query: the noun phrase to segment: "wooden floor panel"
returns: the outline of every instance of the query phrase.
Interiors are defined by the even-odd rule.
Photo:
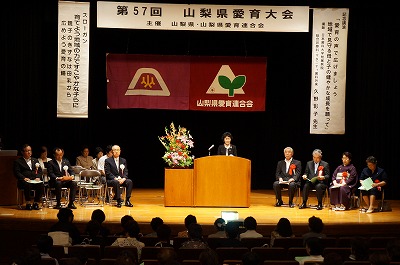
[[[307,224],[308,218],[314,215],[320,217],[327,227],[341,225],[356,225],[399,224],[398,211],[400,207],[400,201],[391,201],[393,212],[381,212],[368,214],[360,212],[358,209],[345,211],[333,211],[327,208],[319,211],[309,208],[303,209],[284,207],[274,207],[275,200],[273,190],[256,190],[251,192],[251,206],[248,208],[227,208],[205,207],[164,207],[164,191],[161,189],[142,189],[133,191],[131,201],[135,206],[131,208],[123,206],[120,209],[114,206],[106,205],[102,207],[96,207],[92,206],[84,207],[77,205],[78,209],[74,210],[74,222],[79,223],[86,223],[90,218],[92,211],[97,208],[102,209],[106,215],[106,224],[119,224],[121,217],[127,214],[131,215],[140,223],[148,224],[153,217],[157,216],[162,218],[165,223],[178,225],[183,224],[184,219],[188,214],[192,214],[196,216],[199,223],[205,225],[212,225],[215,219],[221,216],[221,211],[225,210],[238,211],[240,220],[249,216],[253,216],[257,221],[259,226],[272,226],[276,224],[280,217],[287,217],[293,225],[302,225]],[[56,215],[58,211],[50,208],[44,208],[38,211],[19,210],[16,206],[0,206],[0,226],[7,225],[9,229],[22,222],[48,222],[52,223],[57,220]],[[316,198],[311,196],[309,200],[310,203],[315,202]],[[284,202],[287,202],[287,198],[283,196]]]

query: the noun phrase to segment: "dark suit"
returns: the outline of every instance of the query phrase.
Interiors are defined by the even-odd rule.
[[[226,155],[226,150],[229,150],[228,151],[228,156],[233,155],[233,156],[237,156],[237,151],[236,146],[231,144],[229,148],[228,149],[226,149],[224,145],[220,145],[218,148],[217,153],[217,155]]]
[[[42,170],[40,166],[36,168],[35,164],[40,162],[36,158],[31,157],[32,169],[29,166],[25,160],[23,156],[14,161],[13,167],[14,171],[14,174],[17,179],[17,185],[19,189],[24,189],[24,195],[26,200],[31,200],[31,196],[30,191],[34,189],[35,193],[34,202],[40,202],[43,193],[44,187],[44,183],[33,184],[28,182],[23,179],[28,178],[32,180],[38,178],[42,179]]]
[[[123,171],[122,171],[119,166],[117,169],[117,166],[115,162],[114,157],[110,157],[105,160],[104,170],[106,175],[107,185],[113,187],[114,192],[115,196],[116,197],[118,202],[121,202],[121,193],[120,186],[122,186],[126,187],[126,203],[130,200],[133,184],[132,180],[128,178],[128,169],[126,159],[119,157],[119,165],[124,165],[125,167]],[[126,179],[121,185],[117,179],[115,179],[119,176]]]
[[[319,162],[318,167],[322,166],[323,167],[322,171],[322,175],[320,175],[324,177],[324,180],[318,180],[314,183],[310,182],[312,181],[307,181],[319,175],[318,169],[319,168],[315,169],[315,164],[313,160],[307,162],[306,167],[304,173],[304,175],[306,175],[308,180],[305,181],[303,188],[303,203],[307,203],[308,197],[310,190],[315,189],[316,191],[316,195],[318,202],[319,205],[322,205],[323,196],[326,189],[327,189],[330,176],[330,171],[329,164],[326,162],[322,160]]]
[[[289,164],[293,164],[297,167],[292,171],[292,175],[288,174],[290,173],[290,167],[286,172],[286,165],[285,160],[282,160],[277,163],[276,174],[276,180],[273,184],[273,188],[278,202],[282,202],[282,198],[281,193],[282,188],[288,188],[289,198],[289,204],[292,204],[294,195],[296,191],[296,189],[300,186],[299,177],[300,179],[301,169],[301,162],[298,160],[292,159],[291,163]],[[289,184],[279,184],[279,178],[281,178],[285,181],[287,181],[292,178],[295,180]]]
[[[59,204],[61,199],[61,193],[62,187],[65,187],[70,189],[69,203],[73,203],[75,200],[76,193],[77,189],[77,184],[76,182],[72,180],[66,181],[60,181],[56,179],[56,178],[65,176],[65,172],[63,169],[64,165],[68,167],[67,171],[69,175],[73,175],[74,173],[71,167],[70,163],[67,159],[63,158],[61,164],[61,170],[58,164],[57,160],[54,159],[48,162],[48,175],[50,179],[49,180],[49,186],[55,188],[55,189],[57,204]]]

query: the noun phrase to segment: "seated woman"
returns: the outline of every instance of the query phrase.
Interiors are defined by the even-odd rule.
[[[349,209],[350,203],[350,198],[352,190],[358,182],[357,181],[358,178],[357,173],[355,166],[351,163],[352,159],[352,154],[349,152],[344,152],[342,155],[342,164],[336,168],[332,176],[332,184],[329,189],[330,189],[330,202],[333,207],[332,209],[341,211]]]
[[[366,160],[367,166],[362,171],[360,177],[360,183],[362,184],[365,179],[370,178],[372,179],[372,188],[368,190],[361,190],[362,197],[366,205],[367,209],[360,209],[365,211],[368,213],[372,213],[374,209],[374,203],[376,198],[382,196],[382,187],[386,185],[388,180],[388,176],[385,170],[377,166],[377,160],[374,156],[369,156]]]
[[[291,224],[289,220],[289,219],[282,217],[278,222],[276,228],[271,232],[270,243],[270,247],[273,247],[275,239],[278,238],[288,238],[295,237],[295,236],[292,230]]]

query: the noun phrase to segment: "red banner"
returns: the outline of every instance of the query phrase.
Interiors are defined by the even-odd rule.
[[[265,111],[266,84],[266,58],[254,57],[255,58],[243,57],[192,57],[191,62],[190,107],[191,110],[224,111]]]
[[[110,54],[107,57],[107,104],[110,109],[133,108],[160,109],[221,111],[265,111],[266,82],[266,58],[230,57],[202,57],[180,56],[148,55]]]

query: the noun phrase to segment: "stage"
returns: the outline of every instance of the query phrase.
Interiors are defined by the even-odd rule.
[[[322,219],[325,225],[324,232],[330,236],[353,236],[357,235],[368,236],[400,236],[400,222],[399,217],[400,201],[390,201],[393,210],[389,212],[362,213],[357,209],[345,211],[333,211],[328,208],[319,211],[311,208],[302,209],[285,207],[274,207],[275,199],[273,190],[252,190],[250,197],[250,208],[184,207],[164,207],[164,189],[134,189],[132,195],[131,201],[135,207],[130,208],[123,206],[119,208],[107,204],[103,207],[93,206],[83,207],[76,203],[78,208],[74,211],[74,222],[82,232],[89,219],[93,210],[99,208],[105,212],[106,218],[104,225],[110,228],[112,233],[120,231],[120,218],[125,215],[131,215],[140,225],[141,232],[145,234],[151,232],[149,223],[153,217],[160,217],[171,226],[173,235],[184,229],[184,218],[189,214],[195,215],[198,221],[203,227],[204,235],[214,232],[213,224],[216,218],[221,217],[221,211],[237,211],[241,220],[251,215],[257,220],[258,226],[257,230],[265,236],[269,236],[280,218],[285,217],[291,221],[294,233],[299,236],[307,231],[308,218],[314,215]],[[25,210],[19,210],[15,204],[11,206],[0,206],[0,232],[2,236],[3,246],[6,242],[6,248],[2,247],[0,257],[4,257],[18,250],[19,246],[24,247],[34,243],[39,234],[46,233],[49,227],[57,221],[57,214],[58,210],[47,208],[29,211]],[[309,199],[309,203],[317,203],[313,192]],[[283,196],[284,203],[288,202],[288,198]]]

